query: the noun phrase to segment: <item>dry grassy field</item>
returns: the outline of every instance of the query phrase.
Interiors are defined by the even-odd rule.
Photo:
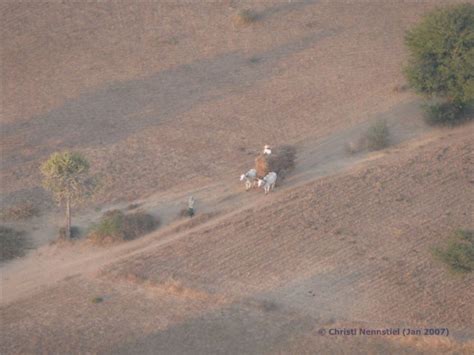
[[[473,274],[453,274],[432,252],[444,246],[457,228],[474,230],[473,122],[454,128],[426,127],[420,109],[421,99],[407,88],[402,69],[407,57],[404,32],[435,6],[457,1],[273,1],[221,1],[25,2],[3,1],[0,5],[2,107],[0,193],[2,225],[24,231],[34,249],[13,260],[1,263],[1,353],[222,354],[264,353],[381,354],[467,354],[474,353]],[[85,238],[55,244],[64,214],[41,186],[40,164],[53,152],[69,149],[83,153],[100,185],[91,199],[74,211],[73,224],[85,232],[105,211],[115,209],[144,211],[160,218],[161,227],[140,239],[98,247]],[[237,178],[252,167],[264,144],[296,147],[296,165],[268,196],[258,189],[247,192]],[[450,336],[400,335],[357,336],[321,334],[324,329],[449,328]],[[389,148],[371,153],[359,146],[364,133],[377,119],[385,122],[390,133]],[[196,216],[191,219],[178,217],[191,194],[196,198]]]

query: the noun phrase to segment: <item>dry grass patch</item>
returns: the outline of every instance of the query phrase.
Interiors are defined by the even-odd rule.
[[[209,298],[209,294],[205,292],[183,286],[182,282],[172,279],[170,279],[161,284],[156,284],[155,286],[163,290],[169,294],[176,296],[178,296],[195,300],[206,300]]]
[[[25,250],[29,248],[29,242],[24,233],[5,226],[0,226],[0,261],[4,261],[23,256],[25,254]]]
[[[255,11],[248,9],[242,9],[237,12],[233,19],[234,24],[240,26],[249,25],[257,21],[259,16],[258,15]]]
[[[181,281],[176,280],[172,278],[167,279],[161,282],[154,281],[131,271],[118,279],[124,280],[129,283],[139,286],[146,290],[159,293],[164,293],[173,296],[177,297],[190,299],[195,300],[207,300],[211,295],[209,293],[185,286]]]
[[[3,210],[0,213],[0,219],[7,221],[15,221],[26,220],[33,217],[39,216],[39,211],[32,203],[26,202],[11,207]]]

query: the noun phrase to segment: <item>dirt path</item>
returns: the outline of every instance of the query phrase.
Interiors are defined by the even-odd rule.
[[[144,238],[108,249],[96,248],[83,241],[66,247],[44,245],[26,257],[2,266],[2,303],[8,303],[69,277],[79,274],[93,274],[106,264],[130,257],[150,247],[157,248],[180,238],[191,230],[195,231],[219,223],[223,220],[248,209],[254,209],[265,204],[273,195],[266,196],[260,191],[243,192],[243,188],[234,177],[197,189],[180,186],[164,194],[159,194],[139,202],[140,207],[161,217],[163,226],[160,230]],[[330,175],[355,165],[378,154],[359,153],[351,156],[345,151],[345,143],[358,137],[368,127],[366,122],[316,142],[307,140],[298,143],[298,154],[297,167],[291,177],[287,178],[273,194],[277,194],[320,177]],[[417,102],[406,102],[379,116],[387,120],[392,134],[392,143],[397,144],[422,134],[426,129],[423,124],[413,118],[418,116]],[[196,226],[187,226],[188,221],[176,220],[176,215],[190,194],[194,195],[198,201],[197,208],[199,214],[219,215]],[[88,212],[77,219],[81,227],[89,226],[98,216],[98,212]],[[38,234],[50,232],[50,229],[34,231]],[[109,206],[109,208],[126,208],[122,205]]]

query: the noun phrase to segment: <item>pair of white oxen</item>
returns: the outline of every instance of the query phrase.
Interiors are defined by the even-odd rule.
[[[266,194],[274,188],[277,178],[277,174],[274,172],[270,172],[262,179],[258,179],[256,169],[251,169],[246,173],[241,175],[240,181],[245,181],[246,190],[249,190],[250,188],[258,186],[263,188]]]
[[[275,187],[276,180],[278,175],[274,172],[270,172],[262,179],[258,179],[256,169],[251,169],[246,173],[241,175],[240,181],[245,181],[245,185],[247,192],[250,188],[258,186],[263,188],[266,194]],[[263,155],[271,155],[272,151],[270,145],[265,145],[263,151]]]

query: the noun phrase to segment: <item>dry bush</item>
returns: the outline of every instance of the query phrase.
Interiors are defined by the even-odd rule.
[[[104,298],[100,296],[96,296],[98,297],[94,297],[91,301],[91,302],[96,304],[98,303],[102,303],[104,300]]]
[[[98,224],[94,225],[88,235],[88,238],[95,243],[100,245],[123,241],[132,240],[156,229],[159,224],[159,220],[155,217],[142,211],[138,211],[134,213],[126,214],[119,210],[113,210],[105,213],[102,217]]]
[[[244,25],[248,25],[258,20],[258,14],[255,12],[249,9],[240,9],[236,15],[235,15],[233,20],[235,25],[240,25],[240,26]]]
[[[132,210],[136,209],[142,205],[139,203],[132,203],[127,206],[127,210]]]
[[[272,150],[272,154],[268,155],[261,154],[256,158],[255,162],[255,166],[257,173],[258,177],[263,177],[270,172],[276,172],[280,179],[285,177],[295,166],[296,150],[293,146],[286,145]]]
[[[126,240],[134,239],[151,231],[158,227],[159,223],[159,219],[151,215],[142,211],[136,211],[138,212],[124,215],[122,227]]]
[[[253,56],[249,58],[249,63],[254,64],[256,64],[260,62],[261,60],[261,58],[257,56]]]
[[[17,231],[11,228],[3,226],[0,226],[0,261],[4,261],[23,256],[26,250],[29,246],[29,241],[25,237],[24,232]]]
[[[273,301],[269,300],[262,300],[259,304],[259,308],[264,312],[272,312],[277,310],[278,309],[278,305]]]
[[[359,137],[350,141],[346,142],[344,147],[346,152],[350,155],[358,153],[365,150],[374,151],[383,149],[387,147],[390,143],[390,134],[388,126],[385,120],[377,120],[370,125],[366,131]]]
[[[70,232],[70,238],[73,239],[77,239],[81,236],[81,232],[78,226],[72,226]],[[61,227],[59,230],[59,240],[67,240],[68,238],[67,239],[66,227]]]
[[[211,296],[207,293],[200,290],[188,287],[178,280],[176,280],[172,277],[161,281],[158,281],[148,278],[141,273],[131,272],[124,275],[117,275],[117,280],[124,280],[129,283],[139,286],[148,291],[160,293],[166,293],[173,296],[198,300],[206,300]]]
[[[0,213],[0,217],[2,220],[15,221],[25,220],[39,215],[39,211],[32,203],[26,202],[11,207],[4,210]]]
[[[369,126],[365,136],[367,147],[370,151],[380,150],[386,148],[389,144],[389,131],[387,123],[383,120],[377,120]]]

